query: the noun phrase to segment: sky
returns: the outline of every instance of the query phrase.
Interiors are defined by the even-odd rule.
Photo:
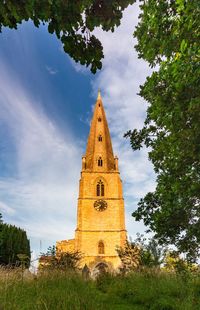
[[[53,35],[49,34],[45,25],[37,28],[30,22],[23,23],[16,31],[4,28],[0,36],[0,211],[5,222],[18,226],[26,230],[31,243],[31,247],[33,258],[37,257],[40,252],[45,252],[48,246],[55,244],[56,240],[60,240],[73,238],[76,225],[77,199],[82,156],[85,152],[93,109],[97,96],[98,89],[100,89],[112,139],[114,152],[119,158],[119,167],[123,184],[126,214],[126,226],[129,236],[135,238],[137,232],[144,233],[145,228],[142,222],[135,222],[131,214],[136,208],[140,198],[155,188],[155,177],[152,165],[148,159],[147,150],[132,152],[129,141],[122,137],[129,129],[139,128],[143,126],[147,104],[138,94],[140,86],[151,72],[147,63],[137,57],[137,53],[134,48],[136,41],[133,37],[134,28],[137,24],[139,11],[137,4],[127,8],[124,12],[121,24],[114,33],[104,32],[100,29],[95,29],[95,34],[103,44],[105,57],[102,70],[94,75],[86,68],[76,63],[64,52],[60,41]]]

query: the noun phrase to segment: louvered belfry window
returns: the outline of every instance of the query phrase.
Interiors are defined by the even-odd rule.
[[[104,184],[101,180],[97,183],[96,192],[97,196],[104,196]]]

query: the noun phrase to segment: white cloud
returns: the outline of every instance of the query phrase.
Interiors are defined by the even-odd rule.
[[[71,58],[69,58],[70,61],[72,65],[76,72],[84,74],[88,74],[89,70],[89,68],[84,66],[79,63],[75,62],[76,61]]]
[[[9,206],[5,203],[1,201],[0,202],[0,211],[2,211],[9,216],[11,216],[15,214],[15,210],[11,207]]]
[[[107,33],[97,29],[95,33],[102,43],[104,48],[104,53],[105,57],[103,61],[103,68],[94,80],[92,84],[94,97],[96,97],[97,89],[100,87],[112,137],[114,151],[118,156],[121,175],[124,185],[124,191],[126,210],[126,219],[128,234],[135,236],[137,231],[141,232],[145,229],[143,224],[135,222],[130,214],[137,208],[137,201],[149,191],[153,191],[155,187],[155,177],[152,166],[148,159],[147,151],[145,149],[137,152],[133,152],[128,141],[123,138],[124,133],[130,129],[141,128],[144,122],[147,105],[142,98],[137,95],[139,91],[139,86],[144,83],[146,77],[150,74],[150,70],[145,62],[138,59],[137,53],[134,48],[136,41],[133,37],[134,28],[137,24],[138,20],[139,10],[138,4],[134,4],[125,11],[121,25],[114,33],[109,32]]]
[[[0,63],[0,70],[1,74],[0,79],[0,120],[11,133],[9,143],[14,145],[16,154],[13,154],[13,160],[17,160],[16,165],[17,173],[9,178],[3,176],[3,171],[0,171],[0,210],[2,210],[6,221],[26,229],[28,236],[35,240],[44,240],[44,244],[48,246],[47,241],[52,243],[60,239],[72,237],[74,233],[76,218],[76,211],[78,192],[78,183],[81,165],[80,155],[83,152],[78,141],[74,137],[69,128],[65,134],[61,133],[55,124],[46,116],[38,102],[34,102],[30,95],[23,88],[17,81],[17,79],[12,71]]]
[[[49,74],[54,75],[58,73],[58,71],[49,66],[46,65],[46,68],[49,73]]]

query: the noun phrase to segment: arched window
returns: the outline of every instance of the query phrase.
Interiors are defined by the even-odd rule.
[[[98,166],[101,167],[103,166],[103,162],[102,157],[99,157],[98,160]]]
[[[105,253],[104,249],[104,245],[103,241],[99,241],[98,246],[98,254],[104,254]]]
[[[98,137],[98,141],[101,142],[102,142],[102,136],[100,134]]]
[[[97,184],[96,191],[96,195],[99,196],[104,196],[104,183],[100,180]]]
[[[101,117],[99,117],[98,120],[98,122],[101,122]]]

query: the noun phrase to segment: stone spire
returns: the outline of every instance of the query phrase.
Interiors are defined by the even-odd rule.
[[[111,140],[108,126],[105,113],[101,96],[100,91],[98,91],[98,94],[90,129],[90,133],[89,133],[87,145],[86,154],[83,158],[83,170],[96,171],[112,171],[116,170],[116,161],[114,158]]]

